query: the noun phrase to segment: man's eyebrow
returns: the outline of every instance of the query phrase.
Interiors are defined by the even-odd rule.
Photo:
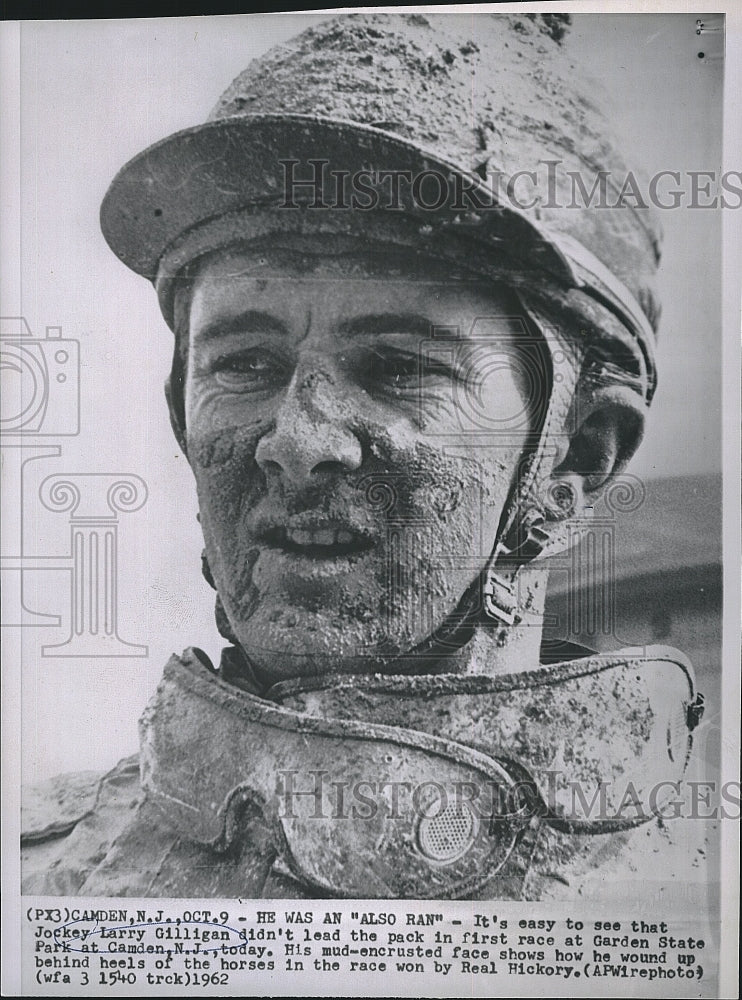
[[[419,314],[401,313],[374,313],[357,317],[342,324],[341,331],[349,336],[362,335],[396,334],[409,333],[426,337],[430,336],[434,325],[429,318]]]
[[[221,336],[250,332],[286,334],[286,326],[273,315],[257,310],[245,310],[247,311],[212,318],[196,331],[198,341],[203,342]]]

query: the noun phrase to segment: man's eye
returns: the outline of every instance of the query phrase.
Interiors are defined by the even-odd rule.
[[[419,384],[419,363],[417,355],[394,352],[373,351],[367,364],[367,376],[371,383],[398,388],[405,388]]]
[[[446,365],[427,357],[423,359],[417,354],[394,351],[374,351],[367,365],[367,375],[369,383],[399,390],[417,388],[431,380],[451,377],[452,373]]]
[[[246,351],[219,357],[211,364],[211,369],[220,384],[231,389],[260,389],[269,388],[280,383],[284,375],[284,367],[278,359],[260,351]]]

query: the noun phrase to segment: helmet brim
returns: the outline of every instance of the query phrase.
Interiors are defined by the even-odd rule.
[[[364,173],[363,185],[377,194],[374,209],[412,216],[425,226],[454,227],[458,236],[466,231],[501,259],[511,259],[518,271],[545,272],[568,287],[576,284],[573,268],[554,240],[513,206],[500,204],[484,180],[396,135],[371,126],[304,115],[244,115],[216,120],[179,132],[151,146],[128,162],[113,180],[102,203],[100,217],[104,237],[115,254],[132,270],[154,281],[162,255],[179,237],[207,220],[252,207],[287,212],[369,210],[368,202],[375,196],[356,193],[356,207],[352,202],[353,180]],[[319,189],[306,182],[320,178]],[[446,199],[435,198],[436,186]],[[388,174],[398,174],[400,180],[390,181]],[[379,181],[379,172],[386,172],[388,179]]]

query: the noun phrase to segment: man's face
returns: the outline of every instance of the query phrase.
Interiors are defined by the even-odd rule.
[[[189,309],[189,337],[185,400],[188,457],[196,478],[206,550],[211,571],[235,635],[251,660],[273,680],[327,672],[365,672],[389,669],[394,658],[411,650],[442,624],[486,564],[528,429],[522,364],[513,348],[512,306],[504,296],[469,281],[447,279],[433,262],[428,266],[405,264],[390,251],[388,257],[276,254],[224,251],[207,258],[194,279]]]

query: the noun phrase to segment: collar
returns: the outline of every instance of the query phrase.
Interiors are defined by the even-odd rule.
[[[195,841],[223,852],[239,837],[241,812],[247,802],[259,804],[272,829],[277,851],[295,876],[318,893],[355,898],[458,898],[469,895],[504,870],[520,839],[539,822],[576,833],[600,833],[637,826],[661,809],[684,773],[701,707],[689,661],[681,654],[664,646],[587,657],[505,675],[336,676],[279,683],[263,699],[219,678],[204,655],[191,649],[169,661],[156,694],[141,720],[143,786],[168,823]]]

